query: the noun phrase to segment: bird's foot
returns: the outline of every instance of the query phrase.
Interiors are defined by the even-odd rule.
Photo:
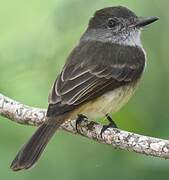
[[[86,118],[87,120],[87,117],[86,116],[82,114],[78,114],[78,116],[76,120],[76,124],[75,125],[77,133],[80,133],[79,128],[78,130],[78,125],[82,123]]]
[[[104,125],[103,128],[102,127],[100,134],[102,138],[102,134],[109,128],[118,128],[116,124],[111,117],[107,114],[106,117],[109,122],[109,124],[108,125]]]

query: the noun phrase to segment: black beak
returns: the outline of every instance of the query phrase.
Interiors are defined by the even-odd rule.
[[[137,20],[135,25],[133,26],[140,28],[148,25],[160,19],[157,17],[148,17],[142,18],[144,17],[139,17],[138,20]]]

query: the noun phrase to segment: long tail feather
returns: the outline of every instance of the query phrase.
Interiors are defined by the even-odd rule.
[[[30,139],[22,148],[18,153],[13,161],[10,166],[12,170],[17,171],[24,169],[28,169],[34,165],[40,157],[40,156],[45,148],[49,141],[52,137],[60,125],[63,123],[62,121],[62,123],[54,124],[44,124],[38,128],[38,129],[35,133]]]

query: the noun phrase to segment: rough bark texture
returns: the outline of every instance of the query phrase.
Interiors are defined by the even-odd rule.
[[[105,131],[102,135],[102,139],[100,135],[100,133],[102,128],[103,127],[95,122],[87,120],[86,118],[79,126],[78,129],[79,130],[77,133],[75,126],[75,120],[67,122],[61,126],[61,129],[65,130],[71,133],[78,134],[94,140],[101,143],[107,144],[115,148],[131,151],[142,154],[159,157],[162,158],[169,159],[169,140],[165,140],[146,136],[136,134],[118,129],[110,128]],[[13,121],[21,124],[37,126],[41,125],[45,120],[46,110],[44,109],[36,108],[27,106],[19,102],[13,100],[1,94],[0,95],[0,115],[1,115]]]

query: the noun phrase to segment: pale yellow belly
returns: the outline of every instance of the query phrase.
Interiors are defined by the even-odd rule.
[[[76,114],[82,114],[88,117],[88,118],[95,119],[100,117],[104,117],[106,114],[113,113],[117,112],[123,105],[127,103],[130,98],[133,94],[136,87],[136,85],[125,85],[127,86],[120,87],[112,91],[110,91],[96,99],[85,104],[78,109],[77,108]]]

